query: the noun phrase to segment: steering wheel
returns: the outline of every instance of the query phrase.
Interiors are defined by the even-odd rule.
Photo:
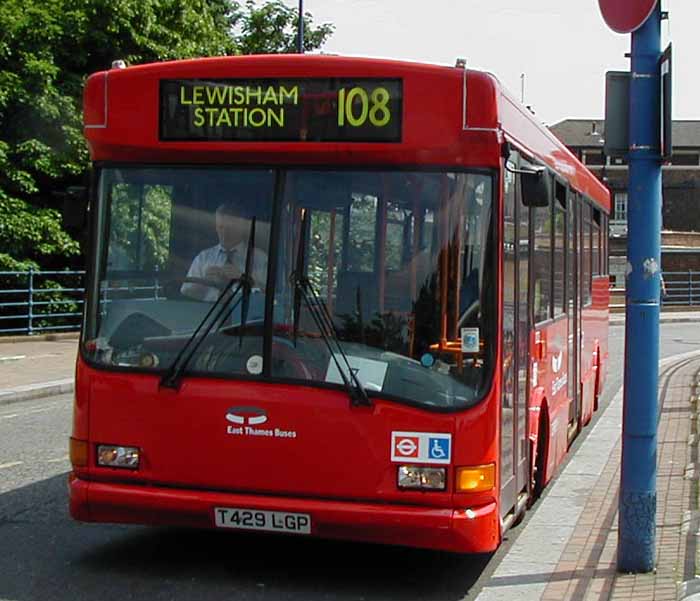
[[[480,308],[480,300],[478,299],[471,303],[471,304],[464,312],[460,317],[457,325],[460,327],[472,317]]]
[[[220,279],[214,279],[194,277],[185,277],[178,279],[183,283],[190,283],[202,286],[211,287],[220,290],[229,284],[230,280]]]
[[[285,373],[283,377],[290,377],[303,380],[314,380],[318,379],[317,375],[303,359],[302,355],[292,346],[285,341],[279,340],[273,340],[272,345],[272,352],[273,360],[278,360],[283,362],[285,368],[284,371],[290,371],[289,375]]]
[[[241,338],[235,335],[225,334],[212,334],[203,344],[198,354],[198,362],[200,367],[208,371],[223,373],[231,373],[256,376],[260,374],[262,367],[261,344],[261,337],[248,335]],[[274,362],[282,362],[275,369],[274,376],[305,380],[318,379],[318,375],[307,364],[300,353],[291,345],[280,339],[272,339],[272,358]]]
[[[174,283],[178,283],[177,292],[173,293],[171,288],[171,293],[166,296],[178,296],[185,299],[203,302],[206,301],[210,303],[211,299],[202,298],[198,295],[185,293],[182,292],[182,284],[188,283],[207,288],[212,288],[219,292],[220,292],[233,281],[238,283],[238,279],[228,280],[216,280],[207,278],[191,277],[185,277],[183,278],[177,278],[170,280],[169,284]]]

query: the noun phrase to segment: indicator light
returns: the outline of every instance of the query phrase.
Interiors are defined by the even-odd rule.
[[[478,492],[487,491],[493,489],[495,485],[495,464],[488,464],[479,466],[457,468],[456,488],[457,492]]]
[[[71,437],[69,440],[69,455],[70,461],[73,467],[86,467],[88,464],[88,443],[85,441],[77,439]]]

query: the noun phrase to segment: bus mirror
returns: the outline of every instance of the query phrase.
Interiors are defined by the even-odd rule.
[[[62,214],[64,227],[68,230],[82,230],[86,224],[88,196],[87,195],[87,188],[83,186],[71,186],[66,191],[63,201],[63,209]]]
[[[544,168],[536,168],[536,170],[530,171],[520,171],[521,176],[522,194],[523,205],[530,207],[544,207],[548,206],[551,193],[551,179]]]

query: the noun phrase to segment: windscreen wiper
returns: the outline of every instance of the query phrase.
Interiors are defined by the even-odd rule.
[[[247,322],[247,318],[249,310],[251,290],[252,292],[253,279],[251,275],[255,249],[254,249],[256,225],[256,218],[253,216],[249,234],[244,271],[239,280],[242,292],[240,301],[241,307],[241,322],[239,328],[239,349],[242,348],[242,343]],[[239,304],[237,302],[226,315],[225,320],[227,320],[233,313]]]
[[[305,274],[306,244],[308,232],[308,216],[306,211],[302,208],[302,222],[296,264],[291,276],[291,282],[294,287],[294,313],[293,336],[295,345],[298,335],[301,303],[303,299],[325,343],[336,366],[353,405],[360,405],[371,406],[371,402],[367,395],[356,374],[356,370],[352,368],[341,344],[330,314],[326,306]],[[337,355],[340,355],[348,373],[342,368]],[[336,348],[334,352],[331,340]]]
[[[239,334],[239,349],[242,348],[242,342],[245,328],[247,324],[247,318],[249,310],[249,301],[253,285],[253,279],[251,275],[254,252],[255,228],[255,217],[253,217],[246,255],[245,268],[244,272],[239,279],[243,293],[241,297],[231,307],[222,319],[222,323],[229,320],[240,304],[241,306],[241,322],[237,327]]]
[[[228,282],[215,301],[210,309],[180,351],[160,381],[161,386],[175,389],[179,388],[180,381],[186,367],[204,339],[208,336],[215,324],[221,321],[223,317],[231,314],[237,305],[233,306],[231,310],[227,312],[227,306],[238,294],[242,289],[243,297],[240,345],[242,342],[242,330],[245,326],[245,319],[247,319],[248,305],[251,287],[250,269],[252,264],[253,245],[255,232],[255,219],[253,217],[246,254],[245,271],[238,280],[232,279]]]

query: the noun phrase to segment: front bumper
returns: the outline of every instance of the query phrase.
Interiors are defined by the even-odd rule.
[[[451,509],[281,497],[157,487],[87,481],[70,474],[69,479],[70,511],[72,518],[82,521],[176,526],[200,528],[214,528],[214,507],[243,507],[258,510],[310,513],[312,522],[311,535],[319,537],[428,548],[456,552],[487,552],[496,549],[500,539],[500,524],[496,503],[465,509]]]

